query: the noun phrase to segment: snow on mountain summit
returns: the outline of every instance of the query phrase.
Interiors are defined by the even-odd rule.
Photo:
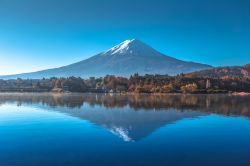
[[[139,40],[135,39],[128,39],[130,40],[126,40],[119,44],[102,53],[101,55],[104,56],[113,56],[111,57],[118,56],[149,56],[153,57],[157,56],[161,56],[163,55],[148,45],[144,43]]]
[[[126,52],[130,49],[130,45],[134,42],[136,41],[136,39],[132,39],[130,40],[126,40],[123,42],[115,46],[108,50],[109,51],[104,52],[104,54],[109,54],[113,55],[118,53],[121,54],[128,53]]]

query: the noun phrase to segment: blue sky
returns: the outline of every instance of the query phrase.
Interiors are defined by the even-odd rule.
[[[167,55],[184,60],[204,63],[216,66],[224,65],[242,65],[250,62],[250,0],[130,0],[21,0],[0,0],[0,75],[28,72],[44,69],[62,66],[85,59],[109,48],[127,39],[136,38],[150,45],[159,51]]]

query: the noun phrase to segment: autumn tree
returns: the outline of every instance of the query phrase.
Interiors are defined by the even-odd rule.
[[[197,91],[198,89],[198,87],[196,83],[191,83],[193,84],[189,84],[182,86],[181,87],[181,91],[184,93],[193,93]]]

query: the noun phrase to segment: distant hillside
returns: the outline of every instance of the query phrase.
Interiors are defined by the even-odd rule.
[[[235,77],[239,77],[250,78],[250,64],[246,64],[248,65],[241,66],[223,67],[213,68],[205,70],[194,72],[186,75],[191,75],[197,77],[202,77],[219,78]]]
[[[187,73],[201,70],[211,68],[211,66],[192,62],[188,62],[176,59],[165,55],[157,51],[149,46],[138,40],[133,39],[131,40],[127,40],[116,46],[110,49],[88,59],[66,66],[58,68],[35,72],[15,75],[4,76],[0,77],[4,79],[27,78],[38,79],[42,78],[57,77],[68,77],[72,76],[86,78],[93,76],[96,77],[101,77],[107,75],[111,75],[122,76],[127,77],[136,73],[141,75],[148,74],[163,74],[174,75],[182,73]]]

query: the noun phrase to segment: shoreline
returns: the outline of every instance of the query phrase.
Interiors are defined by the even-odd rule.
[[[111,92],[113,93],[107,92],[108,93],[104,92],[51,92],[23,92],[15,91],[17,92],[11,91],[0,91],[0,94],[35,94],[44,94],[59,95],[76,94],[101,94],[118,95],[220,95],[218,94],[225,95],[243,96],[245,96],[250,95],[250,93],[248,92],[236,92],[218,93],[177,93],[179,92],[171,93],[144,93],[126,92],[122,93],[118,92]]]

